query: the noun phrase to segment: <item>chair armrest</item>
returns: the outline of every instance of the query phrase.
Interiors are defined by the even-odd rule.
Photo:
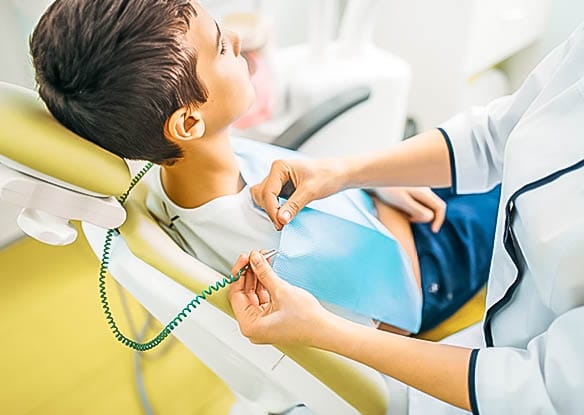
[[[271,144],[291,149],[296,150],[321,129],[342,114],[359,104],[369,99],[371,91],[368,87],[363,86],[350,89],[340,93],[326,100],[310,109],[283,132]]]

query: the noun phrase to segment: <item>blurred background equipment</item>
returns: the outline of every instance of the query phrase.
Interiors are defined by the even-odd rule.
[[[411,91],[408,102],[408,116],[414,120],[420,130],[432,128],[442,121],[472,105],[484,105],[493,99],[510,93],[514,88],[503,65],[520,52],[531,47],[546,35],[551,0],[442,0],[438,1],[420,0],[403,1],[397,0],[381,1],[379,13],[384,23],[376,25],[374,39],[381,47],[403,57],[411,66],[413,75]],[[582,9],[576,1],[562,0],[553,2],[554,7],[564,2],[566,10],[574,7]],[[568,31],[554,41],[560,42],[573,30],[577,20]],[[538,57],[532,56],[529,70],[544,53]]]
[[[271,142],[301,117],[311,112],[329,111],[338,101],[330,99],[337,97],[341,101],[356,88],[367,88],[370,92],[366,98],[347,110],[332,123],[324,127],[305,145],[301,146],[300,150],[316,156],[333,156],[355,154],[383,149],[402,139],[406,118],[406,108],[410,79],[410,70],[406,62],[389,52],[376,47],[371,40],[379,0],[362,0],[350,1],[344,6],[337,0],[315,0],[306,12],[308,19],[308,33],[306,41],[291,45],[272,48],[264,55],[268,62],[266,66],[272,70],[271,85],[259,91],[272,90],[274,104],[271,118],[237,129],[236,134],[266,142]],[[259,13],[266,13],[267,5],[257,7]]]

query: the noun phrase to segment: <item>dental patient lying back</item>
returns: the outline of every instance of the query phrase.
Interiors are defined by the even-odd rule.
[[[185,0],[146,2],[138,0],[56,0],[45,13],[33,33],[30,46],[40,95],[55,118],[74,132],[121,157],[152,161],[161,167],[148,175],[153,189],[148,201],[149,207],[161,221],[179,231],[185,248],[222,273],[227,274],[239,254],[253,249],[278,247],[279,235],[265,213],[254,206],[246,182],[240,173],[239,160],[228,129],[253,104],[254,94],[246,62],[240,54],[240,41],[237,35],[223,30],[197,2]],[[411,266],[412,276],[423,293],[422,330],[435,326],[468,300],[486,281],[489,268],[498,198],[498,189],[483,195],[457,196],[445,190],[439,194],[448,205],[445,222],[438,233],[431,232],[429,224],[411,223],[407,215],[373,197],[377,218],[397,241]],[[271,147],[254,143],[262,148],[255,155],[257,162],[268,166],[279,153]]]

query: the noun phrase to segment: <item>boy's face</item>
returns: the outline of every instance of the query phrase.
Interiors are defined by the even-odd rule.
[[[255,92],[250,80],[250,75],[247,63],[240,53],[240,38],[235,34],[230,32],[222,31],[216,22],[197,2],[192,1],[198,15],[192,18],[190,28],[186,35],[186,39],[189,45],[193,47],[197,54],[197,75],[207,89],[208,95],[207,101],[199,107],[205,121],[207,133],[217,132],[227,127],[250,108],[255,98]]]

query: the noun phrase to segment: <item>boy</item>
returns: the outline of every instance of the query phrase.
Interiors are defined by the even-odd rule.
[[[147,204],[152,212],[164,222],[178,229],[186,247],[200,259],[221,272],[228,273],[238,254],[252,249],[278,247],[279,235],[265,214],[254,207],[245,178],[241,169],[242,157],[235,154],[229,132],[229,126],[251,106],[254,96],[246,62],[240,54],[240,40],[235,34],[224,32],[197,2],[185,0],[56,0],[38,22],[30,43],[40,95],[55,118],[81,136],[124,158],[148,160],[161,166],[150,177],[153,190]],[[482,286],[488,274],[498,196],[496,191],[486,195],[449,198],[449,209],[443,230],[435,235],[425,226],[410,224],[406,215],[374,198],[373,203],[378,220],[397,241],[412,267],[412,277],[423,291],[422,329],[429,329],[451,314]],[[270,164],[278,152],[272,147],[242,142],[239,146],[264,154],[255,161]],[[467,246],[481,246],[483,250],[468,251]],[[475,239],[471,245],[464,242],[469,238]]]

